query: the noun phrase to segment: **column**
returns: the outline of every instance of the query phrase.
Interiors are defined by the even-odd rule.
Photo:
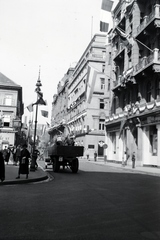
[[[158,158],[157,162],[157,166],[160,167],[160,124],[159,124],[155,127],[157,127],[157,143],[158,153],[158,157],[157,155]]]

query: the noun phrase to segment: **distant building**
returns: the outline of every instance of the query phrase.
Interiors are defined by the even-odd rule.
[[[74,135],[75,139],[76,145],[83,145],[85,150],[84,155],[88,150],[90,156],[93,157],[95,150],[97,151],[99,156],[103,156],[103,146],[105,139],[105,119],[108,114],[108,106],[106,100],[108,89],[108,78],[106,83],[105,71],[106,51],[106,35],[99,34],[95,34],[91,41],[88,45],[82,56],[78,62],[73,70],[71,75],[67,75],[67,84],[63,84],[60,92],[59,89],[57,95],[54,95],[54,99],[52,107],[52,119],[51,127],[49,133],[53,132],[54,129],[59,127],[63,131],[62,127],[63,123],[67,126],[70,135]]]
[[[0,124],[1,122],[0,131],[0,143],[2,144],[3,148],[6,146],[18,144],[22,139],[21,140],[19,139],[24,137],[21,134],[21,121],[23,113],[22,92],[22,87],[11,80],[5,76],[1,73],[0,74]]]

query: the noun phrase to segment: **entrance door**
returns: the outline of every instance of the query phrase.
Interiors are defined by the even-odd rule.
[[[104,154],[104,150],[103,146],[104,142],[102,141],[101,140],[98,144],[98,156],[103,156]]]

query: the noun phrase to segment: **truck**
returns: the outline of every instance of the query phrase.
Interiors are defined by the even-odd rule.
[[[53,170],[54,172],[58,172],[60,169],[60,167],[64,167],[62,168],[65,169],[65,167],[69,167],[73,173],[77,173],[79,168],[79,162],[78,157],[83,156],[83,152],[84,148],[83,146],[65,145],[60,145],[56,143],[55,143],[48,147],[48,155],[50,158],[53,165]]]

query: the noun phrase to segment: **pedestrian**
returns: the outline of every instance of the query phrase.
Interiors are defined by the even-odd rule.
[[[22,147],[20,159],[19,165],[18,176],[15,178],[18,179],[20,178],[20,174],[26,174],[26,179],[28,179],[29,169],[29,162],[30,154],[27,148],[27,144],[24,144]]]
[[[127,162],[130,156],[129,152],[129,148],[127,146],[126,151],[126,155],[125,164],[123,165],[127,165]]]
[[[89,150],[87,148],[86,153],[87,159],[89,162]]]
[[[15,165],[18,165],[16,164],[20,162],[21,153],[21,149],[19,144],[16,149],[15,156]]]
[[[38,168],[37,159],[40,154],[39,150],[35,148],[32,154],[33,158],[34,156],[35,162],[35,169],[37,169]]]
[[[0,145],[0,178],[2,182],[5,180],[5,165],[4,161],[3,152],[1,150],[2,145],[1,147]]]
[[[136,157],[135,156],[135,152],[133,152],[132,155],[132,168],[135,168],[135,163]]]
[[[7,164],[8,165],[9,160],[10,156],[10,152],[9,147],[8,149],[6,145],[3,151],[3,154],[4,160]]]
[[[97,152],[95,150],[94,155],[94,161],[97,161]]]

